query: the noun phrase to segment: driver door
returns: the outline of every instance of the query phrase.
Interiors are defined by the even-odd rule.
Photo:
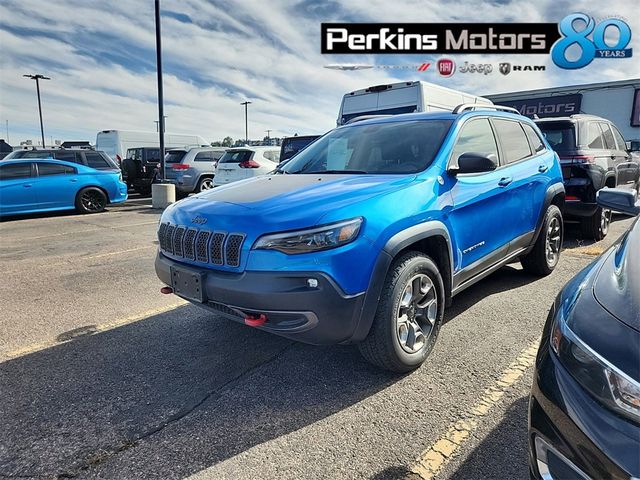
[[[507,227],[509,216],[505,211],[509,194],[506,185],[502,185],[504,174],[499,168],[493,171],[477,173],[460,173],[456,175],[450,192],[453,205],[450,218],[458,249],[458,260],[454,266],[458,284],[471,277],[505,255],[508,250],[510,240]],[[455,143],[448,167],[457,166],[457,160],[462,154],[472,152],[484,155],[492,154],[499,158],[497,143],[492,126],[487,118],[474,118],[464,123]]]

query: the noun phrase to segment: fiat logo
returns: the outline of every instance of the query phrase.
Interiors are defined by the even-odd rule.
[[[455,62],[451,59],[444,58],[437,61],[437,69],[440,75],[445,77],[449,77],[453,75],[455,71]]]

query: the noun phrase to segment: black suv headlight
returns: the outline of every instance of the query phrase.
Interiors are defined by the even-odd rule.
[[[632,378],[600,355],[578,337],[567,325],[562,306],[561,305],[556,314],[551,331],[550,345],[552,350],[563,365],[578,382],[584,388],[601,403],[612,410],[636,422],[640,422],[640,383]]]
[[[259,238],[254,245],[253,249],[266,249],[277,250],[289,254],[297,254],[325,250],[341,246],[351,242],[356,238],[359,232],[363,221],[362,217],[352,219],[308,229],[265,235]]]

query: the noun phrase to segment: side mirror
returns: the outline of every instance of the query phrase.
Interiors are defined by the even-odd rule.
[[[596,197],[597,204],[602,207],[608,209],[618,212],[625,213],[631,215],[636,215],[640,214],[640,203],[637,192],[633,189],[619,188],[603,188],[597,192]]]
[[[487,155],[482,153],[474,152],[466,152],[458,157],[458,167],[452,169],[451,173],[455,174],[462,173],[479,173],[492,171],[497,168],[497,158],[495,154],[491,154]]]

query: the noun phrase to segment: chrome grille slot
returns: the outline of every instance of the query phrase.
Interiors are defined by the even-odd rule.
[[[177,256],[183,256],[183,240],[185,232],[185,227],[177,227],[174,234],[174,254]]]
[[[175,225],[167,225],[167,228],[165,238],[166,245],[165,246],[165,250],[170,253],[174,255],[174,248],[173,239],[176,227]]]
[[[191,260],[195,260],[195,248],[194,244],[196,239],[197,229],[189,228],[186,232],[184,239],[184,257]]]
[[[208,245],[210,236],[210,232],[202,230],[198,232],[196,239],[196,260],[200,262],[208,263],[209,259],[208,252]]]
[[[223,249],[226,233],[222,232],[214,232],[210,244],[210,260],[212,264],[217,265],[223,265],[224,263]]]
[[[160,247],[161,250],[166,250],[166,244],[165,237],[166,233],[167,225],[166,223],[161,223],[158,230],[157,234]]]
[[[240,253],[241,249],[244,239],[244,234],[230,234],[225,245],[225,255],[226,263],[230,266],[235,267],[239,266],[240,260]]]

